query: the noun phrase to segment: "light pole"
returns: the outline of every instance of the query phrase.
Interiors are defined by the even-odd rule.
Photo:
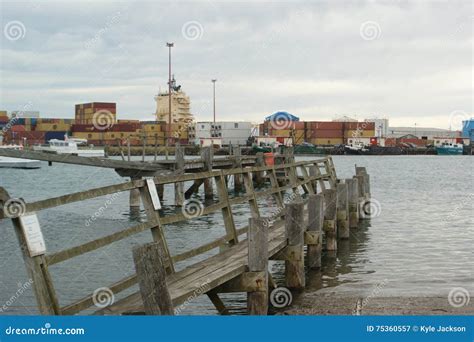
[[[169,49],[169,77],[168,84],[169,106],[168,107],[169,111],[168,125],[167,136],[167,143],[168,147],[169,147],[171,143],[171,125],[172,121],[171,106],[171,49],[174,45],[174,43],[170,42],[172,43],[167,42],[166,45]],[[167,151],[166,155],[168,156],[168,149],[167,147]]]
[[[216,83],[217,79],[212,79],[213,87],[213,122],[215,126],[216,120]]]

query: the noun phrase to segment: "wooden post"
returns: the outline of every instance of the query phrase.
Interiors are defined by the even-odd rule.
[[[157,191],[160,201],[163,201],[164,199],[164,184],[157,184],[156,187]]]
[[[144,133],[142,141],[143,142],[142,157],[142,162],[146,161],[145,160],[146,150],[146,143],[147,145],[146,138],[146,134]]]
[[[264,184],[263,171],[256,171],[254,175],[254,179],[256,183],[257,187],[261,187]],[[256,155],[256,159],[255,166],[257,167],[261,167],[265,166],[263,152],[258,152]]]
[[[250,172],[247,172],[243,174],[245,190],[246,195],[250,196],[249,200],[249,204],[252,217],[255,218],[259,218],[260,216],[257,199],[256,197],[252,179]]]
[[[127,160],[130,161],[131,159],[131,153],[130,138],[127,138]]]
[[[248,313],[251,315],[266,315],[268,311],[268,233],[267,226],[264,219],[249,218],[248,245],[248,264],[250,272],[262,272],[265,274],[264,279],[264,284],[259,284],[262,289],[261,291],[249,292],[247,294]]]
[[[322,235],[322,230],[324,218],[323,211],[324,211],[323,207],[324,201],[323,195],[319,194],[310,194],[308,200],[308,232],[313,236],[313,241],[317,242],[314,244],[308,244],[307,249],[307,254],[308,266],[313,269],[321,268]]]
[[[337,183],[337,221],[338,239],[349,239],[349,218],[348,211],[349,213],[348,190],[348,185],[344,183]]]
[[[359,219],[365,219],[366,215],[364,214],[365,194],[365,181],[366,179],[364,174],[361,174],[354,176],[358,181],[358,203]]]
[[[363,206],[364,210],[364,214],[368,217],[366,218],[371,218],[372,213],[371,212],[371,208],[370,201],[371,203],[370,184],[370,175],[366,173],[365,175],[364,173],[364,186],[365,184],[364,195],[365,201]]]
[[[203,161],[204,165],[203,171],[212,171],[213,166],[212,168],[213,152],[212,147],[203,147],[201,150],[201,157]],[[205,179],[204,180],[204,186],[205,198],[208,199],[212,199],[213,197],[213,191],[212,178],[207,178]]]
[[[158,149],[158,136],[155,132],[155,134],[154,138],[155,136],[154,149],[154,161],[158,160],[157,159]]]
[[[134,215],[138,213],[140,209],[141,200],[140,199],[140,190],[137,188],[135,188],[131,190],[130,189],[129,205],[131,213]],[[139,180],[142,178],[140,177],[131,177],[131,181]]]
[[[309,167],[309,176],[312,178],[317,176],[316,166],[313,165]],[[313,180],[315,181],[311,181],[310,184],[313,189],[314,194],[318,193],[317,192],[317,181]]]
[[[133,258],[137,275],[140,292],[146,315],[173,315],[173,305],[166,281],[166,272],[163,254],[158,243],[149,243],[144,245],[133,248]]]
[[[356,178],[350,178],[345,180],[348,186],[349,208],[349,224],[350,228],[357,228],[358,226],[359,215],[358,208],[358,179]]]
[[[288,241],[287,252],[287,259],[285,262],[285,271],[286,283],[288,288],[301,289],[305,287],[304,256],[304,232],[305,230],[303,214],[304,206],[303,202],[294,202],[287,205],[285,220],[286,232]]]
[[[184,174],[185,161],[184,158],[184,148],[178,143],[176,143],[175,148],[175,173],[176,175],[180,175]],[[184,202],[184,183],[182,182],[177,182],[174,184],[175,190],[175,205],[178,206],[182,206]]]
[[[237,146],[233,148],[234,162],[233,168],[242,168],[241,151],[241,150],[240,146]],[[238,192],[242,191],[242,175],[240,174],[234,174],[234,189],[237,193]]]
[[[337,194],[336,190],[332,189],[328,189],[323,192],[325,204],[324,226],[323,227],[326,237],[326,249],[329,251],[337,251],[337,233],[336,216],[337,198]]]

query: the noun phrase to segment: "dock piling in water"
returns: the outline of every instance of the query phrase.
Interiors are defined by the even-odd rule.
[[[51,315],[73,315],[93,307],[94,294],[78,295],[81,299],[61,307],[58,302],[53,280],[49,273],[50,266],[111,245],[145,231],[150,231],[153,243],[131,249],[136,271],[108,287],[115,295],[139,283],[139,290],[99,310],[97,314],[121,314],[138,313],[170,315],[179,311],[175,306],[185,303],[200,295],[207,295],[220,314],[230,313],[218,294],[232,292],[246,292],[248,314],[262,315],[268,312],[269,289],[277,286],[268,271],[268,260],[285,260],[285,282],[291,289],[303,289],[305,285],[305,265],[304,246],[307,246],[307,262],[310,269],[322,267],[321,254],[324,240],[328,254],[334,255],[337,248],[337,238],[348,238],[349,228],[357,226],[357,210],[370,196],[370,179],[365,171],[342,183],[337,179],[331,157],[307,161],[294,162],[293,158],[287,155],[287,163],[272,165],[260,165],[254,157],[241,156],[237,166],[235,156],[213,159],[211,148],[204,148],[201,159],[185,160],[181,148],[176,146],[176,160],[161,163],[171,172],[157,174],[158,163],[125,162],[118,160],[102,161],[97,166],[115,168],[123,177],[131,177],[131,181],[24,204],[25,214],[123,192],[130,192],[130,207],[139,210],[141,202],[146,212],[146,221],[81,244],[61,250],[31,257],[19,218],[6,215],[5,202],[9,197],[4,189],[0,188],[0,219],[11,218],[19,239],[27,269],[33,282],[33,289],[40,313]],[[171,253],[164,231],[164,225],[187,221],[202,215],[214,215],[220,211],[224,228],[220,237],[176,254]],[[185,197],[196,193],[200,185],[205,184],[205,196],[209,198],[212,192],[212,184],[216,184],[217,199],[210,204],[199,206],[197,215],[165,214],[158,209],[157,196],[161,199],[164,185],[184,195],[177,183],[193,182]],[[249,226],[237,228],[234,219],[233,206],[249,203]],[[276,200],[276,213],[270,218],[262,218],[256,200],[272,198]],[[225,179],[236,177],[243,180],[246,192],[233,197],[229,195]],[[270,186],[257,192],[253,184],[259,173],[270,180]],[[215,254],[190,264],[190,260],[213,250],[220,250]],[[99,161],[66,157],[66,162],[78,161],[82,165]],[[285,194],[292,194],[290,202],[285,206],[283,199]],[[181,198],[175,193],[175,204],[179,205]],[[42,156],[60,162],[56,156]],[[143,177],[153,177],[151,181]]]

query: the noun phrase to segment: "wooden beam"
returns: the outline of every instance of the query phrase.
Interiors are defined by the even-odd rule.
[[[303,216],[304,206],[303,202],[288,203],[286,207],[287,209],[285,219],[285,223],[288,242],[288,247],[290,259],[285,261],[285,273],[286,283],[288,288],[300,289],[305,287],[304,258],[304,233],[305,229]]]
[[[248,292],[247,297],[248,313],[251,315],[266,315],[268,312],[268,279],[267,274],[268,270],[268,228],[263,219],[250,218],[249,221],[248,244],[248,263],[250,272],[263,272],[265,278],[256,280],[256,286],[257,286],[263,289],[259,291]]]

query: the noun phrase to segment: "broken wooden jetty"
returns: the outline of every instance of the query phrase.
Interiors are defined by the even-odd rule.
[[[355,177],[343,180],[338,179],[331,157],[297,162],[290,154],[274,165],[264,165],[262,156],[254,157],[252,165],[247,165],[239,158],[228,159],[227,168],[215,169],[215,161],[204,154],[209,152],[204,152],[199,171],[191,173],[178,162],[179,172],[142,179],[134,179],[120,184],[102,187],[28,203],[11,197],[5,189],[0,188],[0,219],[11,219],[17,236],[28,274],[32,280],[39,311],[46,315],[73,315],[94,307],[95,299],[92,293],[72,303],[60,303],[49,267],[112,244],[144,231],[151,231],[152,242],[128,251],[133,258],[136,272],[113,284],[103,284],[115,295],[138,284],[138,291],[97,310],[95,314],[110,315],[135,314],[162,314],[171,315],[180,312],[180,306],[201,295],[207,295],[220,314],[228,314],[228,309],[219,297],[219,293],[244,292],[248,294],[248,314],[267,314],[269,303],[276,285],[268,269],[268,260],[285,260],[286,288],[302,290],[305,286],[305,268],[320,268],[322,250],[333,253],[337,250],[337,240],[349,238],[350,230],[357,227],[358,220],[370,217],[367,209],[370,198],[370,181],[365,168],[357,167]],[[35,213],[46,209],[126,191],[139,198],[146,212],[146,221],[106,236],[63,250],[48,254],[45,247],[38,244],[40,229]],[[215,184],[218,201],[200,208],[199,216],[221,211],[223,219],[223,235],[219,238],[176,255],[171,254],[162,226],[193,219],[183,210],[179,214],[163,215],[160,211],[159,194],[164,184],[174,184],[178,204],[186,208],[184,197],[188,198],[203,184],[209,197]],[[249,225],[239,229],[235,227],[232,205],[249,203]],[[258,199],[273,197],[278,207],[272,216],[266,218],[259,213]],[[214,250],[215,254],[201,261],[181,267],[189,259]],[[234,186],[243,192],[235,197],[229,197],[228,186],[230,177],[234,179]],[[14,216],[9,207],[16,202],[23,206]],[[183,191],[183,182],[192,182],[191,191]],[[285,203],[284,196],[288,191],[291,195],[291,203]]]

